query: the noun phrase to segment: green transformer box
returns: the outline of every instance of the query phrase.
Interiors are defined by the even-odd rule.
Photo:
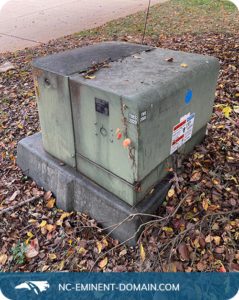
[[[106,42],[36,59],[33,64],[33,69],[44,149],[50,154],[70,166],[74,168],[133,207],[146,196],[167,174],[171,166],[173,156],[177,151],[186,153],[192,150],[195,145],[201,142],[205,135],[207,123],[211,116],[215,94],[215,90],[219,69],[219,64],[217,59],[213,57],[150,47],[141,45],[119,42]]]

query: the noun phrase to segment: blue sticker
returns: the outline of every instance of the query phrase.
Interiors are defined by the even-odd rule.
[[[188,104],[190,103],[192,98],[193,94],[192,90],[187,90],[185,97],[185,103]]]

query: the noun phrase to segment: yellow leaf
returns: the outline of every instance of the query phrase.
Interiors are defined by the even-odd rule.
[[[65,262],[66,261],[62,260],[59,265],[59,270],[62,271],[64,267],[65,263]]]
[[[97,77],[95,75],[91,76],[89,75],[85,75],[84,78],[87,79],[95,79]]]
[[[47,208],[53,208],[55,204],[55,200],[52,196],[47,202],[47,206],[46,204]]]
[[[108,245],[108,241],[105,239],[103,239],[102,242],[106,248]]]
[[[228,117],[229,119],[230,114],[232,110],[230,106],[225,106],[227,107],[224,107],[222,111],[227,119]]]
[[[239,97],[239,93],[236,93],[235,96],[238,97]]]
[[[7,263],[8,256],[5,254],[0,254],[0,265],[5,265],[6,261]]]
[[[220,180],[215,178],[212,180],[212,181],[214,185],[219,185],[220,184]]]
[[[169,227],[163,227],[162,230],[166,232],[173,232],[173,228]]]
[[[99,262],[99,264],[98,264],[101,269],[105,268],[108,263],[108,259],[106,256],[104,259]]]
[[[78,253],[84,255],[86,254],[87,250],[85,248],[81,247],[78,249]]]
[[[27,232],[27,233],[28,238],[25,242],[27,245],[32,237],[33,239],[34,235],[31,233],[33,232],[28,231],[30,232]]]
[[[174,196],[175,192],[175,190],[174,189],[170,189],[168,192],[168,197],[170,198]]]
[[[71,211],[71,213],[67,212],[64,212],[56,223],[56,225],[57,225],[61,226],[65,218],[69,217],[72,213]]]
[[[209,199],[203,199],[202,204],[204,210],[207,211],[209,205],[208,200]]]
[[[98,252],[100,254],[102,250],[102,246],[101,242],[97,241],[96,246],[97,244]]]
[[[50,260],[55,260],[57,258],[56,254],[52,253],[50,253],[49,256]]]
[[[213,239],[215,243],[217,246],[220,245],[221,237],[219,236],[214,236]]]
[[[47,223],[46,219],[45,221],[44,219],[39,225],[38,227],[43,228]]]
[[[71,215],[73,213],[65,212],[61,215],[60,220],[63,220]]]
[[[142,243],[140,243],[140,255],[142,262],[144,262],[146,257],[144,248]]]
[[[209,243],[213,241],[213,237],[209,235],[207,237],[206,235],[205,242],[208,243]]]
[[[185,63],[182,63],[180,66],[184,68],[187,68],[189,66]]]
[[[51,224],[47,224],[45,227],[47,231],[51,233],[53,231],[56,229],[56,226]]]

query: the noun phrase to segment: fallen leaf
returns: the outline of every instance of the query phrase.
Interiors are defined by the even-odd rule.
[[[185,63],[182,63],[180,66],[184,68],[187,68],[189,66]]]
[[[45,201],[49,200],[52,196],[52,192],[51,191],[47,191],[44,195],[44,199]]]
[[[146,257],[144,248],[142,243],[140,243],[140,255],[142,262],[144,262]]]
[[[5,265],[6,261],[7,263],[8,257],[6,254],[0,254],[0,265]]]
[[[47,221],[45,220],[43,220],[39,225],[38,227],[43,228],[45,225],[46,227]]]
[[[169,62],[173,62],[174,60],[174,58],[172,57],[168,58],[166,58],[165,61]]]
[[[108,259],[106,256],[104,259],[99,262],[99,264],[98,264],[101,269],[105,268],[108,263]]]
[[[25,256],[30,259],[36,257],[39,253],[39,245],[38,240],[36,237],[33,241],[32,239],[29,245],[27,245],[26,249]]]
[[[168,192],[168,194],[167,194],[169,198],[173,197],[175,194],[175,190],[174,189],[170,189]]]
[[[195,171],[194,173],[193,171],[192,177],[191,175],[190,181],[193,182],[199,181],[201,177],[201,173],[199,171]]]
[[[55,200],[56,202],[55,198],[51,197],[47,202],[46,206],[48,207],[46,208],[53,208],[55,204]]]
[[[100,254],[102,250],[102,246],[101,242],[97,241],[96,243],[98,251],[99,255]]]
[[[56,225],[49,224],[48,223],[45,227],[47,231],[51,233],[52,232],[56,229]]]
[[[10,202],[15,200],[16,196],[20,194],[20,193],[19,189],[18,191],[15,191],[11,197],[10,197],[8,201]]]
[[[188,261],[190,256],[189,255],[189,251],[187,245],[185,243],[181,243],[178,247],[178,251],[180,256],[180,259],[183,261]]]
[[[29,241],[34,237],[33,233],[29,231],[30,232],[27,232],[28,239],[24,242],[27,244],[29,244]]]
[[[221,239],[221,237],[219,236],[213,236],[213,239],[214,241],[217,246],[220,245]]]
[[[230,114],[232,111],[231,107],[229,106],[225,106],[227,107],[224,107],[222,111],[227,119],[228,117],[229,119]]]
[[[208,204],[208,199],[204,198],[202,202],[203,209],[206,211],[208,210],[209,202]]]
[[[91,75],[85,75],[84,78],[87,79],[91,79],[91,80],[96,78],[96,76],[95,75],[89,76]]]
[[[52,253],[49,254],[49,259],[51,260],[55,260],[57,258],[56,254]]]
[[[11,62],[7,61],[3,63],[0,65],[0,73],[3,73],[8,71],[11,70],[15,69],[15,67]]]

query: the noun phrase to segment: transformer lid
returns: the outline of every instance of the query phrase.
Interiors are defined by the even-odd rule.
[[[89,46],[66,51],[59,53],[39,58],[34,59],[32,65],[36,68],[58,74],[60,75],[67,76],[85,71],[90,68],[92,64],[96,64],[101,63],[105,61],[115,61],[140,52],[152,49],[152,47],[143,45],[124,42],[105,42]]]
[[[164,98],[169,94],[176,91],[180,88],[185,85],[200,74],[205,74],[214,70],[218,70],[219,66],[218,60],[214,57],[165,49],[153,48],[152,51],[143,51],[136,55],[132,55],[120,60],[115,61],[111,63],[109,68],[102,68],[94,73],[95,77],[93,80],[85,79],[82,74],[76,74],[70,77],[72,80],[81,84],[93,87],[130,99],[138,99],[143,97],[145,100],[152,99],[152,95],[157,95],[158,98]]]

